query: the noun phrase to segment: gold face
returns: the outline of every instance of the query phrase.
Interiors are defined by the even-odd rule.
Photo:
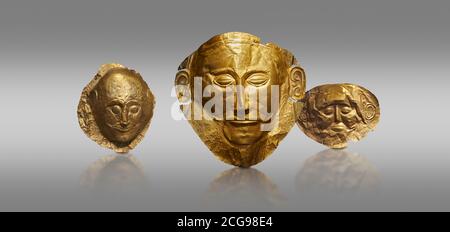
[[[203,66],[209,68],[202,73],[205,78],[204,82],[206,86],[210,85],[222,92],[225,96],[226,87],[232,88],[233,91],[239,85],[245,88],[249,86],[254,88],[258,91],[266,91],[268,100],[271,98],[271,85],[280,85],[281,81],[278,79],[276,65],[275,61],[270,58],[271,53],[270,49],[262,47],[256,47],[249,44],[231,45],[227,44],[218,46],[214,56],[206,56],[203,62]],[[267,132],[260,129],[264,120],[260,118],[250,119],[248,113],[245,116],[242,120],[238,120],[233,111],[235,117],[228,120],[223,120],[223,133],[225,137],[231,144],[242,145],[249,145],[257,142],[264,137]],[[238,97],[235,90],[234,97],[238,101],[242,102],[245,112],[249,111],[249,98],[242,95]],[[237,55],[233,55],[237,49],[240,53],[237,60]],[[208,101],[209,97],[203,97],[204,102]],[[234,104],[233,110],[237,110],[237,104]],[[260,59],[252,59],[252,57],[260,57]],[[221,57],[220,61],[216,57]],[[224,109],[223,114],[227,113]],[[226,97],[223,102],[226,102]]]
[[[304,96],[305,79],[303,70],[297,65],[294,57],[287,51],[273,44],[262,44],[256,36],[240,32],[231,32],[215,36],[205,43],[181,64],[175,81],[178,96],[181,102],[190,102],[181,108],[196,132],[214,154],[226,163],[243,167],[248,167],[262,161],[272,152],[294,124],[293,104],[289,99],[300,99]],[[216,101],[214,110],[208,110],[208,104],[212,101]],[[197,112],[200,117],[196,117]]]
[[[154,97],[147,85],[138,72],[136,72],[120,65],[111,64],[109,65],[104,65],[94,79],[83,92],[78,111],[79,113],[80,125],[89,137],[100,144],[119,152],[126,152],[134,147],[142,138],[148,127],[153,114],[154,102]],[[87,120],[89,117],[92,121]]]
[[[316,87],[308,91],[304,100],[304,105],[298,119],[297,123],[306,135],[318,142],[333,148],[343,148],[347,146],[347,141],[351,140],[356,141],[364,137],[369,131],[374,129],[379,120],[380,110],[377,98],[370,92],[364,88],[353,84],[329,84]]]

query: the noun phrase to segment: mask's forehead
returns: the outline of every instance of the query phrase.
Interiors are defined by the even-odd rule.
[[[201,53],[202,61],[202,73],[223,69],[233,69],[238,75],[242,75],[249,71],[256,70],[271,71],[276,67],[273,62],[275,62],[273,49],[267,47],[259,44],[227,43],[229,44],[222,44]]]
[[[334,104],[346,104],[350,105],[349,100],[347,96],[349,96],[349,93],[344,87],[336,85],[332,85],[319,89],[320,93],[316,95],[316,106],[320,108],[323,107]]]
[[[141,99],[144,95],[143,87],[141,82],[140,82],[138,77],[125,72],[114,72],[105,76],[99,84],[99,89],[101,90],[100,94],[103,99],[107,101],[116,100],[120,100],[124,101],[134,99]]]

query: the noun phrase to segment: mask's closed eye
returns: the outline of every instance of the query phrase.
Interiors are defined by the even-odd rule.
[[[334,107],[335,106],[331,105],[329,106],[328,106],[322,109],[321,112],[326,115],[328,115],[328,116],[333,114],[334,112]]]
[[[257,87],[265,85],[269,80],[270,79],[267,75],[261,74],[254,74],[252,75],[246,79],[246,82],[250,85]]]
[[[141,108],[139,105],[132,105],[131,107],[130,105],[129,111],[130,113],[135,114],[139,113],[139,112]]]
[[[122,109],[119,105],[114,105],[109,107],[111,112],[116,115],[119,115],[121,113]]]
[[[214,77],[213,82],[214,84],[219,86],[224,87],[235,84],[235,80],[231,75],[227,74],[221,74],[219,75]]]
[[[352,110],[352,108],[347,106],[345,106],[340,109],[340,110],[343,114],[347,114],[351,112]]]

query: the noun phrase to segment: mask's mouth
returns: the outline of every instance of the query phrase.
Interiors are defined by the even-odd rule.
[[[335,124],[330,127],[331,130],[337,133],[346,132],[350,132],[354,130],[354,128],[348,128],[345,124],[341,123],[337,123],[339,124]]]
[[[112,125],[108,124],[108,126],[116,130],[125,133],[123,132],[127,132],[133,129],[134,127],[134,125],[128,124],[129,125],[125,125],[123,124],[120,123]]]
[[[262,124],[268,123],[268,125],[271,121],[270,119],[266,121],[260,120],[221,120],[224,124],[232,126],[238,128],[251,127],[258,126]],[[215,120],[218,121],[220,120]]]
[[[250,120],[231,120],[229,121],[225,121],[225,123],[227,123],[237,127],[246,126],[252,126],[257,124],[261,122],[260,121]]]
[[[231,144],[236,145],[249,145],[253,144],[259,140],[264,133],[261,129],[260,125],[261,121],[255,120],[225,120],[223,126],[223,130],[225,137]]]

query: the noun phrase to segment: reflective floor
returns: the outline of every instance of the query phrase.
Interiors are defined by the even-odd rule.
[[[424,174],[424,166],[416,166],[417,173],[411,175],[395,170],[388,163],[381,168],[366,156],[350,149],[340,150],[325,149],[309,156],[298,156],[300,162],[289,162],[277,167],[270,165],[271,160],[276,166],[280,163],[271,158],[266,161],[269,165],[262,165],[247,169],[232,167],[221,163],[209,154],[198,157],[212,162],[210,166],[204,164],[197,166],[191,161],[175,160],[173,166],[148,162],[153,159],[150,154],[146,156],[111,154],[100,157],[79,155],[89,161],[82,167],[75,157],[61,156],[68,163],[74,162],[65,168],[51,165],[52,160],[37,159],[34,165],[23,163],[25,170],[12,169],[3,165],[1,183],[3,187],[0,192],[1,210],[19,210],[44,211],[51,210],[74,211],[111,211],[198,211],[202,210],[221,211],[350,211],[448,210],[450,206],[448,201],[450,190],[447,184],[450,176],[448,171],[439,170],[442,166]],[[279,157],[283,154],[273,154]]]

